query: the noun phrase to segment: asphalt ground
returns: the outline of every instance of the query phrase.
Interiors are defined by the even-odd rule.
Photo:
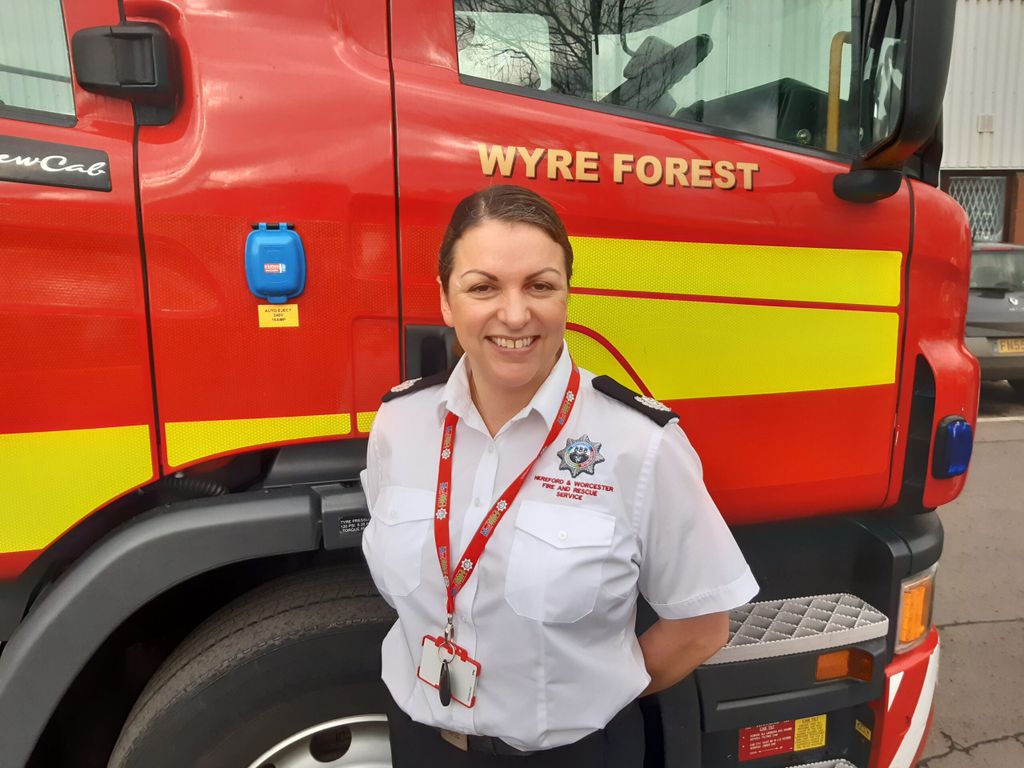
[[[976,442],[967,484],[959,499],[939,510],[945,529],[945,546],[936,580],[935,621],[941,632],[941,661],[932,732],[918,768],[1024,768],[1024,408],[1006,382],[982,384]]]

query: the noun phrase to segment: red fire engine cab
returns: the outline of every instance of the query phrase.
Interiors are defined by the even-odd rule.
[[[403,379],[434,373],[452,364],[452,339],[437,310],[436,250],[454,202],[488,183],[527,184],[556,203],[577,252],[567,342],[578,363],[672,406],[704,461],[706,481],[763,587],[756,602],[734,613],[730,644],[682,684],[643,701],[650,766],[907,768],[915,763],[928,733],[940,648],[929,614],[943,531],[935,510],[963,489],[976,413],[978,366],[962,345],[970,238],[962,210],[935,188],[941,147],[938,126],[951,42],[954,0],[292,0],[8,0],[0,24],[0,354],[0,765],[166,767],[389,764],[378,642],[394,618],[369,583],[358,545],[369,514],[357,480],[380,395]]]

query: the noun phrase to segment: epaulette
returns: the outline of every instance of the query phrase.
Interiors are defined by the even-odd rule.
[[[452,374],[452,370],[445,370],[445,371],[425,377],[411,379],[403,382],[395,386],[381,397],[382,402],[389,402],[390,400],[441,384],[445,384]]]
[[[592,381],[594,388],[606,395],[643,414],[654,421],[660,426],[664,426],[680,417],[668,407],[656,399],[639,394],[624,386],[608,376],[597,376]]]

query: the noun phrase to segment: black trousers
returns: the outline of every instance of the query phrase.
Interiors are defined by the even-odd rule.
[[[464,751],[444,740],[435,728],[413,721],[392,700],[388,714],[393,768],[642,768],[644,757],[644,731],[643,718],[638,704],[634,701],[616,715],[604,729],[595,732],[572,744],[522,755],[495,755],[477,751]]]

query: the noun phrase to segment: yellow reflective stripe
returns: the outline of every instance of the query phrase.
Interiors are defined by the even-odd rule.
[[[572,282],[575,287],[690,295],[895,307],[900,303],[902,254],[898,251],[859,250],[779,246],[673,242],[583,237],[572,237],[571,241],[575,256]]]
[[[167,450],[167,461],[170,466],[179,466],[204,458],[243,448],[313,438],[342,436],[351,433],[351,416],[347,414],[324,414],[304,416],[180,422],[165,423],[165,435]]]
[[[607,339],[626,359],[656,398],[665,400],[823,390],[895,383],[899,315],[892,312],[768,306],[575,294],[569,302],[569,320],[592,329]],[[577,347],[577,364],[601,374],[607,371],[606,358],[591,354],[592,347]],[[629,385],[630,379],[622,372],[622,383]]]
[[[374,420],[376,415],[376,411],[369,412],[361,412],[357,413],[357,428],[359,432],[368,433],[371,429]]]
[[[9,434],[0,435],[0,508],[3,522],[0,526],[0,552],[26,551],[43,549],[69,528],[93,511],[130,489],[145,483],[154,476],[151,452],[150,428],[147,424],[121,427]]]

